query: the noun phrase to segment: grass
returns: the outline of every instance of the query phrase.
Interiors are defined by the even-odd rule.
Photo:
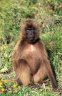
[[[61,4],[62,0],[35,0],[31,0],[27,2],[27,0],[0,0],[0,96],[62,96],[62,63],[62,7],[60,7],[62,3]],[[38,85],[38,83],[35,87],[29,86],[20,86],[14,81],[11,80],[14,79],[15,79],[15,74],[12,69],[12,61],[11,57],[12,55],[13,49],[16,43],[15,43],[19,37],[18,38],[20,27],[20,22],[22,22],[28,16],[32,15],[32,18],[34,15],[35,20],[39,22],[40,26],[40,30],[42,30],[41,34],[40,35],[41,39],[44,43],[46,48],[48,51],[49,57],[51,64],[54,68],[56,74],[56,78],[58,82],[58,84],[61,89],[55,92],[52,89],[52,87],[49,81],[47,85],[46,85],[43,83],[42,85]]]

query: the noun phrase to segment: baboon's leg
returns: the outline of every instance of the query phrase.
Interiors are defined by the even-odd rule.
[[[21,81],[23,85],[27,85],[30,84],[30,77],[31,79],[30,73],[30,69],[26,62],[22,60],[22,62],[20,62],[18,66],[15,71],[16,71],[16,74],[20,84]]]
[[[53,73],[52,69],[48,60],[45,60],[47,61],[43,63],[45,64],[42,64],[36,74],[33,76],[34,82],[38,82],[43,80],[47,75],[51,81],[52,85],[53,88],[56,89],[58,87]]]
[[[43,65],[41,65],[37,72],[33,77],[35,83],[42,81],[45,77],[46,75],[45,66]]]

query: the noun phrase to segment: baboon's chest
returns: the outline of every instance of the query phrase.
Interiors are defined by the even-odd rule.
[[[25,48],[25,52],[22,53],[24,53],[22,57],[27,61],[30,67],[33,72],[34,73],[35,73],[39,66],[41,62],[41,53],[39,49],[34,46],[29,46],[26,50]]]
[[[34,60],[32,59],[36,59],[41,57],[41,53],[39,49],[39,48],[36,47],[32,45],[28,47],[23,51],[26,51],[22,53],[24,53],[24,57],[26,58],[30,58],[27,60],[31,59]]]

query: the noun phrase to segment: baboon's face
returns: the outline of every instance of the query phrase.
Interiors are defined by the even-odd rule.
[[[36,32],[35,28],[31,27],[27,27],[25,33],[26,31],[26,40],[31,43],[34,43],[36,40]]]

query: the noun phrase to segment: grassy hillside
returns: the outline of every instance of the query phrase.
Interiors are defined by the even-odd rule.
[[[0,96],[62,96],[62,63],[62,0],[0,0]],[[56,74],[56,78],[58,82],[58,85],[60,90],[55,92],[53,91],[49,80],[47,86],[46,84],[38,85],[38,84],[33,87],[31,86],[24,87],[26,86],[21,86],[17,85],[17,83],[12,79],[15,79],[15,73],[12,68],[12,61],[11,57],[12,55],[13,49],[16,43],[19,38],[19,35],[21,24],[25,19],[29,17],[30,16],[35,19],[38,23],[40,27],[40,37],[41,39],[44,43],[49,55],[50,62],[54,69]]]

